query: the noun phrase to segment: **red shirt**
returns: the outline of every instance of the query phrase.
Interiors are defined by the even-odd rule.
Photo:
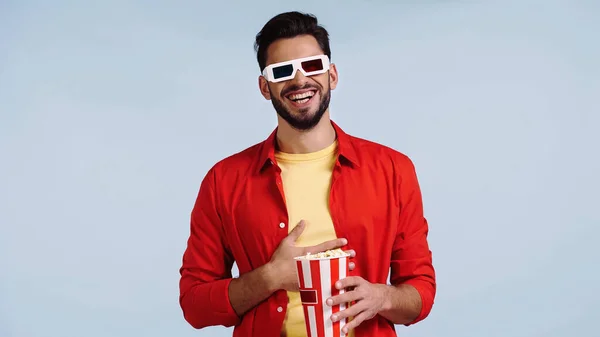
[[[288,235],[286,206],[279,170],[275,158],[275,130],[266,140],[220,161],[211,168],[203,180],[191,216],[191,231],[180,272],[180,304],[186,321],[196,328],[220,325],[228,327],[235,326],[233,336],[279,336],[286,312],[287,294],[281,289],[240,318],[236,314],[230,304],[228,293],[232,266],[235,260],[241,275],[268,262],[281,241]],[[342,249],[354,249],[356,268],[349,274],[360,276],[372,283],[386,283],[389,271],[391,284],[407,283],[415,287],[422,298],[422,310],[413,324],[425,318],[432,308],[436,291],[435,273],[427,240],[428,224],[423,214],[422,198],[414,166],[408,157],[388,147],[348,135],[333,122],[338,141],[338,155],[333,173],[330,197],[330,210],[337,235],[348,239],[348,245]],[[355,330],[355,336],[395,336],[394,325],[378,315],[362,324]]]

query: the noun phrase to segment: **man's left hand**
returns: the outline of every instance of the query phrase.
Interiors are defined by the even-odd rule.
[[[363,322],[372,318],[384,308],[387,294],[387,286],[383,284],[373,284],[358,276],[351,276],[338,281],[335,285],[336,289],[346,289],[345,293],[327,299],[326,303],[331,306],[343,303],[357,302],[352,306],[331,316],[333,323],[344,318],[355,317],[343,327],[342,331],[346,333],[360,325]]]

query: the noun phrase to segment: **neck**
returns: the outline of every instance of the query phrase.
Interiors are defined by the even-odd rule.
[[[318,124],[310,130],[306,131],[302,131],[294,129],[286,122],[280,118],[279,119],[277,134],[277,143],[280,151],[287,153],[291,153],[295,154],[300,153],[309,153],[321,150],[332,144],[335,140],[336,134],[330,120],[328,112],[326,112]]]

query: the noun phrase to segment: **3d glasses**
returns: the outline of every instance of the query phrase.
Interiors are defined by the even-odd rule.
[[[324,73],[329,70],[330,63],[329,62],[329,58],[325,55],[316,55],[318,56],[313,56],[281,62],[267,66],[263,71],[263,76],[269,81],[274,83],[289,80],[294,78],[298,69],[306,76],[311,76]]]

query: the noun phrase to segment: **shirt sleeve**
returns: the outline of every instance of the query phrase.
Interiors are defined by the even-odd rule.
[[[191,216],[191,223],[190,234],[180,270],[180,293],[179,300],[185,320],[195,328],[199,329],[204,327],[220,325],[228,327],[238,324],[240,320],[230,304],[228,288],[232,278],[231,271],[234,261],[226,243],[222,223],[216,207],[215,186],[215,173],[214,168],[208,172],[201,185]]]
[[[433,306],[436,289],[435,271],[432,262],[432,256],[427,239],[428,233],[428,223],[423,213],[423,206],[422,197],[414,165],[409,158],[405,157],[401,164],[399,184],[400,210],[398,228],[392,252],[390,281],[392,285],[407,284],[411,285],[417,290],[421,297],[422,307],[418,317],[412,322],[405,325],[412,325],[426,318],[429,314]]]

